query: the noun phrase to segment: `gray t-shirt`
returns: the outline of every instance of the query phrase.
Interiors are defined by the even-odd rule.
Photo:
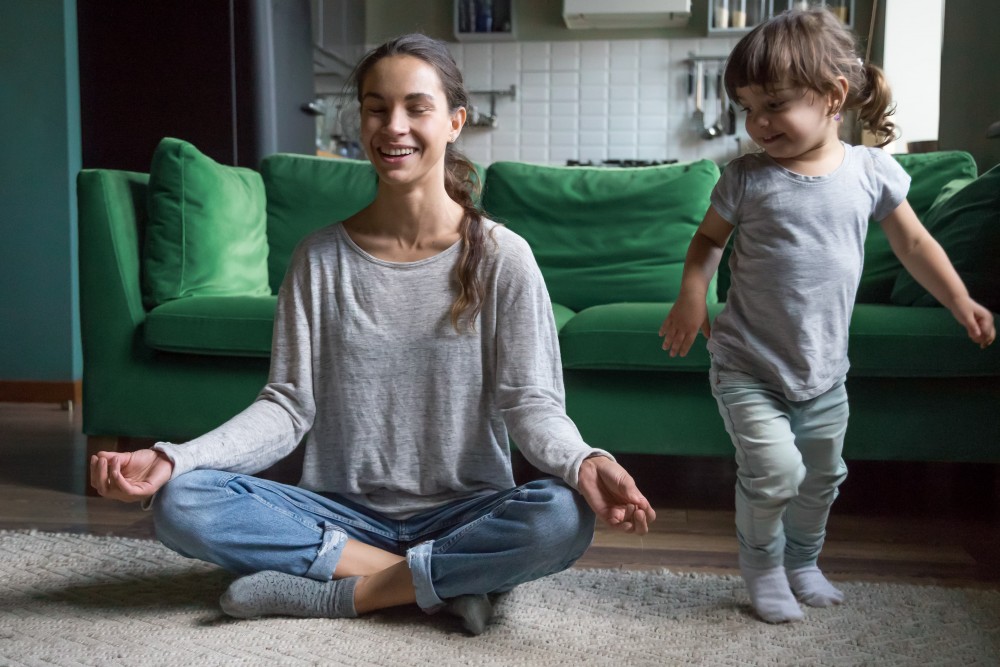
[[[806,177],[784,169],[764,153],[746,154],[727,165],[710,198],[718,214],[736,227],[730,264],[732,280],[724,309],[714,322],[708,347],[715,364],[749,374],[782,388],[788,400],[807,400],[825,392],[844,378],[848,369],[848,328],[861,273],[869,217],[882,221],[904,201],[911,179],[893,158],[880,149],[846,145],[843,163],[828,176]]]
[[[308,236],[296,249],[278,298],[269,381],[253,404],[224,425],[183,445],[160,443],[156,446],[174,461],[174,476],[199,467],[255,473],[284,457],[305,437],[305,455],[301,486],[314,491],[338,493],[389,517],[403,518],[453,500],[513,488],[508,433],[531,464],[576,486],[579,466],[588,455],[607,453],[587,446],[565,412],[562,373],[554,318],[543,279],[527,243],[512,232],[487,220],[487,251],[480,268],[487,295],[474,332],[456,333],[449,318],[455,291],[453,268],[460,255],[461,242],[430,258],[410,263],[394,263],[375,258],[356,245],[339,223]]]

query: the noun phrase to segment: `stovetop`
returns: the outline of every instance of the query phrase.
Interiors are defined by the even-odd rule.
[[[586,160],[584,161],[571,159],[566,161],[566,166],[581,166],[612,167],[640,167],[664,165],[678,163],[677,159],[654,160],[634,159],[612,159],[600,161]]]

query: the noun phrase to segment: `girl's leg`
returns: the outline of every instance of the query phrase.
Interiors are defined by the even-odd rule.
[[[812,606],[829,606],[843,601],[843,594],[829,583],[817,567],[817,560],[825,539],[827,521],[831,507],[838,494],[838,487],[846,477],[847,471],[842,454],[849,413],[846,389],[842,383],[824,394],[798,406],[793,421],[793,429],[796,434],[796,444],[801,453],[807,474],[799,489],[799,493],[789,504],[784,517],[786,541],[785,552],[785,565],[793,590],[801,601]]]
[[[734,444],[737,464],[736,517],[741,569],[755,611],[767,622],[785,622],[802,618],[802,613],[793,595],[783,569],[785,543],[782,516],[790,500],[795,497],[805,471],[791,428],[788,403],[778,388],[764,384],[747,374],[713,368],[710,375],[711,385],[727,430]]]

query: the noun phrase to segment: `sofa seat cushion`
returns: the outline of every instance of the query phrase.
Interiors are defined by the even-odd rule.
[[[960,326],[948,310],[941,308],[908,307],[874,304],[856,304],[850,328],[849,353],[851,364],[850,375],[870,377],[955,377],[1000,376],[1000,349],[995,346],[983,350],[969,339],[964,327]]]
[[[222,165],[198,151],[192,144],[178,139],[164,138],[154,151],[149,178],[148,193],[149,218],[145,234],[143,266],[143,298],[148,309],[171,300],[192,296],[263,296],[271,293],[268,280],[265,195],[263,181],[258,173],[249,169]]]
[[[671,302],[678,294],[686,250],[708,207],[710,193],[720,174],[717,165],[704,159],[693,163],[622,169],[547,166],[512,162],[496,162],[488,167],[482,204],[488,214],[524,238],[530,244],[553,300],[577,311],[596,305],[624,302]],[[709,300],[717,300],[713,281]]]
[[[273,325],[277,296],[259,297],[192,297],[168,302],[149,312],[144,325],[144,341],[152,348],[164,351],[194,354],[234,356],[270,357]]]
[[[553,303],[552,307],[557,331],[562,330],[566,323],[570,321],[575,315],[574,311],[558,303]]]
[[[982,350],[972,342],[947,310],[940,308],[919,308],[874,304],[856,304],[850,330],[849,353],[851,364],[850,375],[856,377],[955,377],[1000,376],[1000,347],[995,346]],[[667,303],[619,303],[592,307],[579,312],[560,330],[560,344],[564,368],[577,370],[592,369],[665,370],[708,372],[710,361],[704,337],[699,336],[686,357],[671,357],[662,350],[658,330],[671,305]],[[724,304],[711,304],[708,312],[712,320],[722,309]]]
[[[662,340],[657,333],[672,303],[635,303],[601,304],[585,309],[573,317],[561,330],[560,342],[563,365],[565,369],[606,369],[708,371],[710,362],[704,337],[699,336],[686,357],[671,357],[662,348]],[[709,317],[714,318],[722,308],[722,304],[710,304]]]

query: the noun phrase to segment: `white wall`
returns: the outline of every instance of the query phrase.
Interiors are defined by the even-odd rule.
[[[886,16],[884,67],[897,106],[894,119],[901,136],[897,142],[897,151],[904,151],[907,142],[938,140],[940,86],[944,7],[945,0],[884,0]]]
[[[637,40],[489,43],[464,43],[450,45],[470,90],[504,90],[516,84],[518,99],[498,98],[496,109],[499,126],[495,129],[469,127],[464,130],[459,147],[472,159],[481,163],[509,160],[561,165],[570,159],[599,162],[608,159],[676,160],[685,161],[706,158],[723,163],[739,155],[740,146],[732,135],[704,141],[692,129],[692,108],[688,93],[688,66],[684,61],[692,54],[725,56],[737,40],[715,38],[698,40]],[[489,111],[489,96],[475,96],[473,102],[483,111]],[[705,122],[715,122],[715,104],[706,104]],[[747,144],[742,124],[737,124],[744,152]]]

